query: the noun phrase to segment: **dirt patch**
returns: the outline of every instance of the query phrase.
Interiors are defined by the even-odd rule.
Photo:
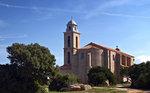
[[[117,86],[112,88],[112,89],[116,89],[122,91],[127,91],[127,93],[150,93],[150,90],[145,90],[137,89],[129,88],[130,85],[117,85]]]

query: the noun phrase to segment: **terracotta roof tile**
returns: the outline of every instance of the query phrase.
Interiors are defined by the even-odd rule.
[[[62,65],[64,66],[60,66],[59,69],[62,70],[67,70],[72,68],[72,66],[68,65]]]
[[[102,48],[110,50],[118,53],[121,54],[132,57],[135,57],[133,56],[132,56],[123,52],[110,48],[104,46],[91,42],[91,43],[82,48],[79,49],[101,49]]]
[[[92,46],[85,47],[87,46],[84,47],[79,49],[99,49],[99,48]]]

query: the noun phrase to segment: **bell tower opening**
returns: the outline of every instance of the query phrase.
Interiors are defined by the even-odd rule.
[[[76,48],[78,48],[78,37],[76,35]]]
[[[69,25],[69,30],[71,30],[71,27]]]
[[[66,63],[70,64],[70,52],[68,52],[68,62]]]
[[[70,36],[68,36],[68,47],[70,47]]]

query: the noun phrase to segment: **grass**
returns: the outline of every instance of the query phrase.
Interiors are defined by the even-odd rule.
[[[51,91],[47,93],[85,93],[85,91],[73,91],[61,92]]]
[[[95,92],[95,93],[98,92],[104,92],[117,93],[126,93],[126,91],[118,91],[117,89],[113,89],[106,87],[96,87],[98,88],[93,88],[93,89],[86,91],[90,93],[91,91],[92,93]]]
[[[128,93],[125,91],[113,91],[110,93]]]
[[[126,93],[126,91],[120,91],[118,90],[105,87],[97,87],[90,90],[84,91],[72,91],[64,92],[60,92],[52,91],[47,93],[95,93],[100,92],[98,93],[103,92],[116,93]]]
[[[104,88],[94,88],[90,90],[87,90],[87,92],[109,92],[114,90],[116,89]]]

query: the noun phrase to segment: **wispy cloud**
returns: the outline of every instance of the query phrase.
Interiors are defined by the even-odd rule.
[[[0,41],[7,39],[20,38],[26,38],[28,36],[25,34],[21,35],[0,35]]]
[[[47,11],[47,12],[51,11],[56,12],[74,13],[84,14],[86,19],[96,16],[101,15],[113,16],[124,17],[135,18],[139,18],[150,19],[150,16],[143,16],[133,15],[127,14],[115,13],[105,12],[105,10],[111,8],[120,6],[125,5],[132,3],[134,3],[132,2],[136,0],[110,0],[103,3],[100,3],[98,6],[91,10],[88,10],[84,8],[84,9],[82,8],[81,10],[80,8],[78,9],[77,10],[78,6],[75,10],[71,9],[54,8],[45,7],[29,6],[22,6],[9,4],[0,2],[0,6],[8,8],[12,8],[27,9],[32,10],[37,13],[41,14],[43,11]],[[42,20],[46,20],[51,18],[52,16],[52,14],[46,14],[46,15],[41,17],[38,19],[36,19],[40,21]],[[0,19],[0,27],[2,23]],[[137,1],[136,2],[137,4]]]
[[[20,6],[12,5],[0,2],[0,6],[1,6],[9,8],[20,8],[27,9],[31,9],[31,8],[23,6]]]
[[[142,55],[137,57],[136,58],[136,63],[147,62],[145,61],[150,61],[150,56]]]
[[[88,14],[84,17],[87,19],[95,16],[101,15],[114,16],[122,17],[135,18],[139,18],[150,19],[150,16],[143,16],[135,15],[123,14],[119,13],[121,14],[118,13],[115,13],[105,12],[105,10],[115,7],[117,7],[130,4],[136,4],[132,2],[140,3],[140,0],[139,2],[135,0],[111,0],[109,1],[108,1],[102,4],[100,4],[94,9],[86,13]],[[142,1],[145,2],[147,1]]]
[[[122,14],[118,14],[112,13],[104,12],[100,14],[111,16],[115,16],[126,17],[135,18],[139,18],[150,19],[150,17],[146,16],[138,16],[130,15]]]
[[[41,14],[42,13],[38,7],[34,6],[32,8],[36,13],[40,13]]]
[[[100,2],[99,7],[98,5],[95,9],[88,12],[86,18],[88,18],[99,15],[100,14],[102,14],[100,13],[104,11],[102,10],[106,10],[105,9],[114,7],[123,5],[127,4],[131,1],[133,0],[111,0],[109,1],[108,1],[102,4]]]
[[[29,9],[34,10],[39,13],[41,13],[42,10],[55,11],[62,12],[75,13],[84,13],[86,12],[76,10],[72,10],[59,8],[52,8],[44,7],[30,6],[25,6],[13,5],[5,3],[0,2],[0,6],[2,6],[8,8],[14,8],[25,9]]]

